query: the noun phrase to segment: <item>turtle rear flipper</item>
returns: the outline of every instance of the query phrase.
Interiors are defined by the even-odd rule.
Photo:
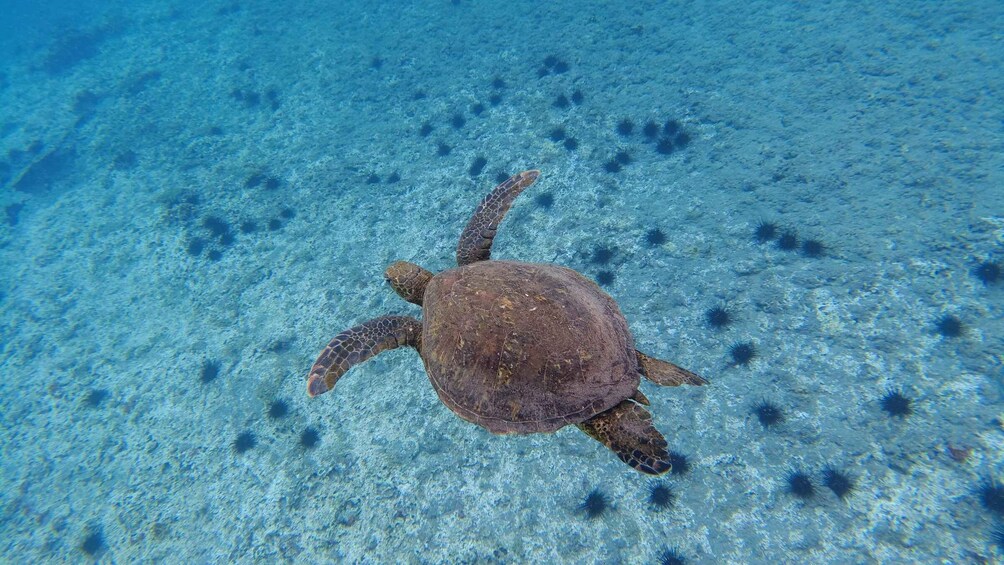
[[[317,359],[308,374],[307,393],[312,397],[331,390],[338,379],[354,366],[385,350],[406,346],[410,346],[420,351],[422,327],[422,323],[414,318],[402,316],[385,316],[370,320],[342,332],[329,342]]]
[[[649,412],[631,399],[623,401],[614,407],[577,425],[580,429],[610,449],[623,461],[637,470],[647,474],[659,475],[671,470],[672,466],[667,449],[667,443],[663,436],[652,424]]]
[[[641,375],[655,383],[664,386],[678,386],[682,384],[699,385],[709,384],[707,380],[689,371],[668,362],[648,356],[638,351],[637,356]]]
[[[461,236],[457,248],[457,266],[464,266],[475,262],[489,259],[491,246],[499,225],[514,201],[520,193],[535,182],[540,174],[538,170],[529,170],[514,175],[499,185],[481,201],[470,219]]]

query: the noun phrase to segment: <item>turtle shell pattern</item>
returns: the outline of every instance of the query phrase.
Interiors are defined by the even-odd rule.
[[[592,281],[572,270],[559,266],[495,260],[478,262],[439,273],[429,283],[424,296],[421,354],[431,381],[441,400],[461,417],[496,434],[550,432],[569,424],[580,423],[634,395],[639,385],[638,362],[628,325],[615,302]]]

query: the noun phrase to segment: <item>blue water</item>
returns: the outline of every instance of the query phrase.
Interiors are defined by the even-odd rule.
[[[1004,284],[998,272],[1004,260],[1004,3],[862,2],[346,2],[74,3],[1,0],[0,5],[0,414],[0,562],[277,563],[824,563],[1000,562],[1004,556]],[[459,418],[439,401],[413,348],[392,350],[352,369],[329,394],[308,399],[304,379],[317,354],[336,333],[381,314],[422,315],[385,285],[382,269],[399,258],[437,272],[454,267],[456,242],[476,203],[507,175],[534,167],[542,176],[511,208],[492,247],[492,258],[562,264],[598,281],[620,305],[639,349],[703,375],[707,386],[664,388],[643,381],[653,420],[678,458],[673,472],[656,479],[639,473],[571,425],[552,434],[496,436]],[[671,489],[672,503],[662,507],[649,499],[655,486]],[[730,323],[714,328],[707,313],[720,306]],[[759,224],[776,225],[776,233],[754,237]]]

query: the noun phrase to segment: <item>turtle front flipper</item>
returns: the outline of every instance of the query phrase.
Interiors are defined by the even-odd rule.
[[[354,366],[385,350],[406,346],[410,346],[420,351],[422,327],[422,323],[414,318],[401,316],[385,316],[370,320],[342,332],[329,342],[317,359],[308,374],[307,392],[309,396],[313,397],[331,390],[338,379]]]
[[[500,184],[480,202],[460,237],[457,249],[457,266],[464,266],[475,262],[489,259],[491,246],[499,225],[514,201],[520,193],[535,182],[540,174],[538,170],[530,170],[516,174]]]
[[[667,449],[667,442],[659,431],[653,426],[651,415],[640,405],[629,399],[579,424],[579,428],[614,452],[620,459],[637,470],[647,474],[659,475],[671,470],[672,466]]]
[[[707,380],[693,373],[671,363],[648,356],[636,350],[640,372],[644,377],[657,384],[664,386],[678,386],[682,384],[699,385],[709,384]]]

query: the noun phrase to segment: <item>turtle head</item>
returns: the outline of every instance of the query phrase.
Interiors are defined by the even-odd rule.
[[[407,301],[421,306],[427,284],[434,277],[432,273],[417,265],[406,261],[396,261],[385,270],[385,277],[387,281],[398,294]]]

